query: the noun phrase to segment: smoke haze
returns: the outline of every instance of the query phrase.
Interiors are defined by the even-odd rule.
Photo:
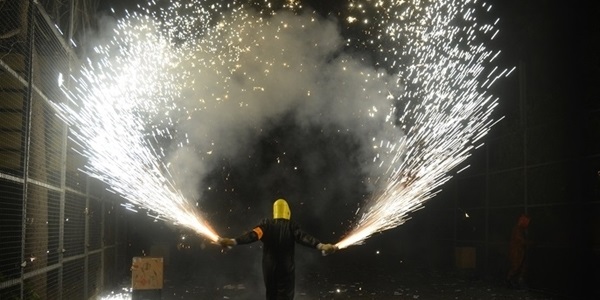
[[[323,218],[329,209],[337,205],[349,206],[348,213],[339,220],[350,220],[369,184],[369,178],[376,178],[381,171],[373,162],[375,141],[400,139],[401,134],[386,117],[394,105],[392,95],[397,95],[400,89],[395,77],[366,63],[362,56],[345,52],[345,40],[341,35],[337,21],[306,13],[298,16],[284,11],[266,19],[248,11],[245,18],[234,18],[227,14],[218,22],[215,37],[207,37],[180,72],[189,74],[179,107],[186,107],[180,110],[177,144],[185,140],[186,147],[177,147],[169,159],[176,181],[185,193],[211,207],[224,198],[235,199],[228,202],[231,210],[248,208],[261,210],[256,215],[269,215],[271,202],[281,196],[291,201],[292,209],[304,204],[307,215],[314,214],[314,218]]]

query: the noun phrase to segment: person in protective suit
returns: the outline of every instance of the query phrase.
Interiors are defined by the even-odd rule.
[[[262,263],[264,284],[266,288],[266,300],[276,299],[294,299],[295,283],[295,263],[294,259],[295,243],[314,248],[322,251],[323,255],[327,255],[336,251],[338,248],[331,244],[323,244],[317,239],[302,230],[297,223],[291,220],[291,213],[287,202],[283,199],[277,199],[273,205],[273,219],[265,219],[257,226],[252,230],[236,238],[219,238],[218,243],[223,247],[232,247],[236,245],[252,243],[259,240],[263,242],[263,256]]]
[[[518,288],[526,288],[525,277],[527,269],[527,260],[528,248],[531,243],[527,236],[527,231],[530,221],[530,217],[525,214],[521,214],[516,224],[513,229],[509,245],[509,270],[506,278],[509,287]]]

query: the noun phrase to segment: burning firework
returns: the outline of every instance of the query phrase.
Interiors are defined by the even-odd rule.
[[[230,130],[260,132],[269,121],[294,110],[295,121],[348,129],[367,146],[375,188],[353,229],[337,246],[342,248],[361,243],[374,233],[395,227],[405,222],[409,213],[421,207],[449,177],[449,172],[466,159],[492,125],[491,114],[497,101],[484,92],[496,79],[509,73],[485,68],[497,55],[484,46],[496,34],[495,23],[487,24],[476,21],[477,12],[490,9],[490,5],[469,0],[439,1],[365,1],[351,1],[340,21],[348,31],[359,30],[363,38],[342,39],[338,23],[326,20],[302,5],[302,1],[286,1],[281,7],[268,3],[259,9],[242,1],[174,1],[165,9],[153,4],[118,21],[110,41],[95,48],[98,59],[89,59],[79,74],[60,81],[69,102],[56,105],[58,113],[68,122],[88,161],[84,171],[110,184],[111,189],[130,201],[130,209],[141,207],[156,213],[157,217],[185,226],[214,241],[219,238],[189,199],[199,199],[197,187],[203,176],[214,167],[220,157],[235,156],[237,148],[252,135],[232,135]],[[344,51],[350,48],[374,50],[378,70]]]

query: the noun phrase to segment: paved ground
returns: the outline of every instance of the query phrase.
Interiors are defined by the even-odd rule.
[[[560,298],[533,291],[511,289],[501,286],[496,286],[479,281],[473,281],[440,276],[436,278],[423,278],[419,281],[415,278],[406,280],[395,278],[375,278],[376,282],[357,281],[353,282],[343,282],[326,278],[322,278],[318,281],[297,289],[296,294],[296,299],[411,299],[517,299],[527,300],[558,299]],[[172,285],[164,290],[163,299],[263,299],[262,291],[255,293],[246,285],[242,283],[232,283],[212,291],[208,291],[200,285],[190,283],[191,289],[181,290]]]
[[[480,299],[491,300],[498,299],[543,300],[560,300],[565,299],[533,290],[508,288],[502,283],[491,283],[480,280],[466,278],[466,276],[453,273],[428,272],[424,273],[417,272],[400,274],[385,275],[372,270],[368,272],[355,271],[330,274],[323,272],[303,275],[297,278],[296,299],[300,300],[315,299],[396,299],[400,300],[407,299],[415,300],[434,299]],[[258,277],[231,279],[227,282],[204,275],[178,274],[165,274],[165,283],[160,295],[150,293],[146,294],[136,293],[134,298],[139,300],[170,299],[236,299],[243,300],[264,299],[264,290]],[[100,299],[132,299],[131,293],[119,289],[110,297],[105,296]]]

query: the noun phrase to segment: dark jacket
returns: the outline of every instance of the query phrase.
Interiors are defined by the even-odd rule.
[[[263,273],[265,285],[267,292],[267,299],[293,299],[294,295],[295,278],[294,274],[295,270],[294,256],[295,252],[295,243],[314,248],[320,243],[317,239],[300,229],[299,225],[293,221],[285,219],[265,219],[251,231],[240,236],[235,239],[238,244],[246,244],[261,240],[263,243]]]

